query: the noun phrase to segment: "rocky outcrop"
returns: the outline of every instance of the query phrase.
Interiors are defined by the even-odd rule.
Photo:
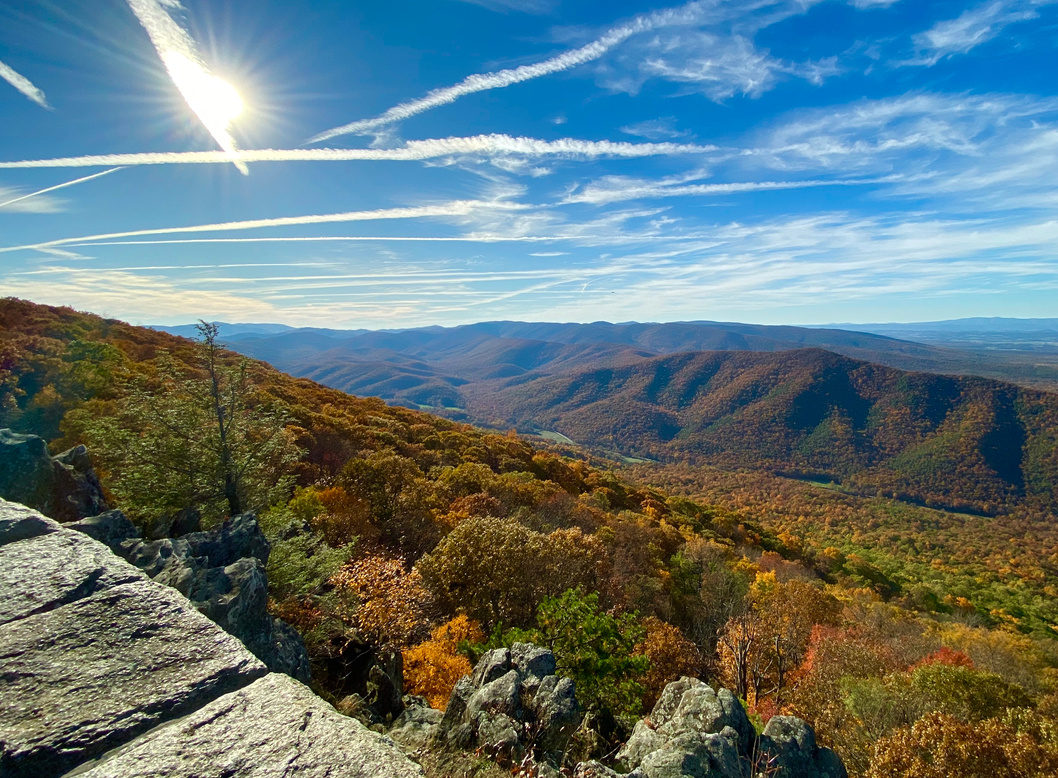
[[[177,591],[154,581],[96,541],[21,506],[0,500],[0,597],[5,621],[0,626],[0,774],[7,778],[57,778],[73,768],[93,776],[281,776],[296,771],[298,775],[413,778],[423,772],[391,742],[339,713],[286,675],[273,674],[238,641],[200,613]]]
[[[529,644],[517,643],[510,649],[502,648],[487,652],[477,664],[472,675],[458,681],[432,739],[447,747],[472,748],[482,746],[518,758],[530,749],[547,759],[557,760],[581,721],[582,713],[576,699],[574,683],[570,679],[557,676],[555,658],[551,651]]]
[[[214,530],[187,533],[180,537],[146,541],[140,538],[136,528],[117,510],[68,525],[108,545],[111,549],[157,582],[170,586],[188,598],[198,610],[240,640],[273,671],[285,673],[305,683],[310,681],[308,658],[301,637],[291,628],[267,612],[268,593],[265,569],[271,548],[253,514],[244,514],[230,519]]]
[[[399,757],[391,740],[368,730],[339,713],[306,688],[283,675],[272,674],[241,690],[228,694],[181,720],[152,732],[82,774],[82,778],[199,778],[203,776],[277,776],[293,774],[307,778],[330,778],[339,774],[345,778],[419,778],[423,770],[409,760]]]
[[[740,702],[726,689],[715,690],[698,679],[684,677],[666,687],[649,717],[637,723],[631,737],[616,757],[617,767],[635,778],[676,778],[680,776],[697,776],[701,778],[735,778],[755,774],[761,766],[768,765],[768,775],[777,778],[848,778],[839,758],[830,749],[817,747],[812,727],[798,718],[781,716],[773,717],[761,737],[757,736]],[[580,767],[583,776],[616,776],[621,775],[593,762]]]
[[[40,437],[15,433],[9,429],[0,429],[0,498],[23,504],[61,522],[68,522],[99,514],[108,509],[100,483],[93,470],[84,446],[74,447],[54,457],[50,456],[46,442]]]

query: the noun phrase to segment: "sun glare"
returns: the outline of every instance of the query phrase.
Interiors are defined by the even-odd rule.
[[[169,73],[188,105],[198,117],[223,150],[233,154],[237,151],[229,131],[231,124],[243,111],[244,103],[236,88],[226,81],[210,73],[199,63],[180,53],[172,52],[162,56]],[[235,162],[239,169],[245,172],[243,163]]]

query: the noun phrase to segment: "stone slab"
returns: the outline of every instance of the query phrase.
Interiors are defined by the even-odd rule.
[[[226,695],[181,720],[160,727],[106,757],[89,769],[75,771],[79,778],[200,778],[208,775],[229,778],[279,778],[292,775],[309,778],[420,778],[424,771],[402,753],[390,739],[369,730],[354,719],[343,716],[301,684],[282,674],[271,674],[245,688]]]
[[[146,578],[139,570],[113,554],[106,546],[78,532],[61,530],[0,546],[0,625],[61,606],[106,589]]]
[[[20,504],[8,501],[0,498],[0,546],[25,539],[59,531],[61,527],[59,523],[45,517],[37,511]]]
[[[159,584],[143,580],[112,587],[61,607],[0,626],[0,773],[6,778],[43,778],[60,775],[85,761],[126,742],[161,723],[186,714],[265,675],[267,669],[236,640],[192,608],[183,596]]]

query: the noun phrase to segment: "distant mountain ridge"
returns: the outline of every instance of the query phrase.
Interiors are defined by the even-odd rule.
[[[222,334],[232,348],[283,370],[354,394],[373,396],[488,426],[557,435],[612,455],[752,468],[842,482],[847,488],[987,514],[1000,513],[1029,502],[1047,511],[1058,507],[1058,396],[984,378],[925,373],[966,373],[983,364],[973,352],[847,330],[707,322],[569,324],[495,321],[450,328],[436,327],[386,331],[306,329],[268,330],[267,325],[237,325]]]
[[[987,379],[911,373],[848,358],[817,348],[784,353],[706,352],[671,354],[621,366],[537,378],[527,382],[488,382],[465,387],[468,414],[496,424],[559,432],[576,442],[630,456],[756,469],[837,481],[858,492],[880,492],[905,499],[990,514],[1005,512],[1023,501],[1053,511],[1058,502],[1058,396]]]

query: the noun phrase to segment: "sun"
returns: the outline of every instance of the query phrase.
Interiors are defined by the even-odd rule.
[[[244,108],[243,100],[233,85],[208,71],[202,64],[178,52],[168,52],[162,55],[165,66],[184,99],[222,149],[233,155],[237,150],[229,129],[234,120],[240,116]]]

